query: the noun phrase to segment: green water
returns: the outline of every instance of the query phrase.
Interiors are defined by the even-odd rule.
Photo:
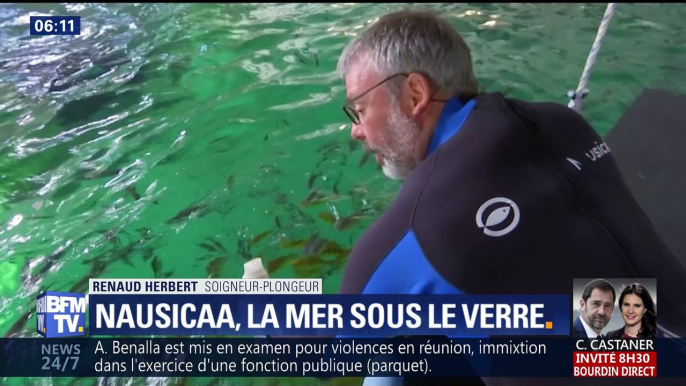
[[[346,90],[334,71],[338,55],[351,36],[384,13],[401,7],[393,4],[281,4],[263,5],[215,4],[31,5],[1,4],[0,9],[0,293],[0,334],[35,335],[35,316],[21,323],[35,306],[35,295],[44,290],[85,291],[88,278],[170,278],[240,277],[245,260],[258,255],[267,263],[287,255],[271,277],[322,277],[326,294],[337,291],[343,265],[322,263],[290,264],[304,256],[302,241],[316,234],[344,252],[391,201],[399,183],[387,180],[372,162],[361,164],[362,148],[351,146],[349,128],[341,106]],[[471,47],[479,83],[517,98],[565,102],[564,93],[576,86],[606,5],[602,4],[433,4],[457,26]],[[686,8],[676,4],[619,4],[592,74],[584,113],[601,134],[606,133],[642,88],[651,86],[686,91]],[[29,37],[28,14],[82,15],[81,37]],[[305,380],[233,379],[213,384],[301,384]],[[141,380],[133,384],[209,384],[210,379]],[[364,212],[351,226],[335,227],[330,221]],[[70,380],[12,380],[13,384],[62,384]],[[321,196],[306,206],[302,203],[316,189]]]

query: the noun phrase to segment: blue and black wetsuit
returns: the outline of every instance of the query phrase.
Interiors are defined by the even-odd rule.
[[[527,102],[506,98],[497,93],[480,95],[465,103],[456,98],[447,103],[440,117],[426,157],[404,182],[398,196],[385,213],[362,235],[351,253],[339,293],[366,294],[571,294],[574,278],[656,278],[660,291],[658,325],[681,336],[686,336],[686,270],[664,244],[626,186],[609,148],[587,122],[577,113],[563,105]]]

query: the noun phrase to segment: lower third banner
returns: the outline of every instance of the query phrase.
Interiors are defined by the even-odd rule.
[[[448,339],[444,337],[412,336],[413,337],[349,339],[311,338],[115,338],[9,339],[0,339],[0,377],[127,377],[134,376],[197,377],[355,377],[369,376],[392,377],[606,377],[686,377],[686,341],[682,339],[659,339],[648,346],[604,347],[598,347],[596,342],[584,342],[569,338],[539,337]]]

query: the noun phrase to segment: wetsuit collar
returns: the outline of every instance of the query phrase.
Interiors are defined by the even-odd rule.
[[[473,99],[465,104],[457,96],[449,99],[442,111],[436,124],[436,127],[428,146],[426,155],[427,157],[437,150],[440,146],[458,132],[464,122],[472,109],[475,103]]]

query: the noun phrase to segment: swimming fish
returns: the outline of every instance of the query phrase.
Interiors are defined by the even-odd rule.
[[[198,212],[204,212],[209,206],[202,204],[200,205],[195,205],[178,212],[175,216],[171,218],[166,221],[167,224],[175,223],[183,220]]]
[[[29,310],[21,316],[19,318],[10,328],[6,334],[4,338],[9,338],[21,332],[26,324],[33,314],[33,310]]]
[[[355,150],[359,144],[358,141],[350,139],[348,143],[349,147],[349,152],[351,152],[355,151]]]
[[[325,155],[315,166],[317,168],[323,163],[327,161],[328,160],[328,156]]]
[[[318,255],[310,255],[300,259],[294,260],[291,262],[291,266],[298,268],[307,265],[320,265],[324,263],[325,261]]]
[[[337,142],[329,142],[319,147],[316,151],[317,154],[333,149],[338,149],[340,146],[341,145]]]
[[[349,248],[344,248],[336,242],[332,241],[327,241],[321,253],[324,255],[333,255],[337,257],[347,257],[352,250]]]
[[[335,227],[338,230],[344,230],[349,228],[354,225],[358,224],[361,218],[358,214],[355,214],[341,218],[336,222]]]
[[[217,251],[217,247],[215,245],[205,242],[202,243],[198,245],[210,252],[215,252]]]
[[[302,57],[299,53],[298,50],[295,50],[294,53],[294,55],[298,58],[301,63],[305,63],[304,59]]]
[[[280,256],[273,260],[270,260],[267,264],[266,268],[267,272],[271,274],[272,273],[280,269],[287,261],[291,260],[297,256],[297,255],[293,254],[289,254],[289,255]]]
[[[321,203],[321,199],[324,197],[321,193],[319,189],[317,189],[313,191],[301,202],[300,206],[307,207],[315,205],[319,203]]]
[[[287,199],[287,195],[284,193],[279,193],[275,198],[274,200],[275,204],[280,205],[282,205],[287,204],[288,200]]]
[[[373,154],[373,152],[365,152],[361,158],[358,167],[360,168],[365,165],[368,161],[371,154]]]
[[[252,256],[249,251],[250,245],[246,240],[239,239],[237,242],[237,248],[238,254],[244,258],[244,259],[249,260],[253,257]]]
[[[328,212],[322,212],[317,215],[324,221],[333,225],[336,223],[336,219],[334,215]]]
[[[347,154],[343,154],[341,157],[341,160],[339,164],[341,166],[345,166],[347,163],[348,156]]]
[[[311,189],[314,184],[315,180],[323,173],[314,173],[310,175],[308,182],[308,189]]]
[[[104,271],[104,270],[108,264],[106,262],[99,260],[92,260],[92,267],[90,272],[70,287],[69,292],[78,293],[87,292],[89,285],[89,280],[99,277]]]
[[[228,257],[217,257],[208,263],[206,267],[206,273],[208,278],[217,277],[221,270],[228,260]]]
[[[141,197],[139,193],[136,191],[135,186],[131,185],[125,189],[136,201],[140,200]]]
[[[154,256],[151,263],[151,267],[153,271],[155,279],[156,278],[158,278],[159,272],[160,272],[162,268],[162,264],[160,260],[159,260],[157,256]]]
[[[229,253],[228,252],[224,246],[213,238],[208,238],[208,240],[220,250],[225,253]]]
[[[250,244],[252,246],[258,243],[271,233],[271,230],[267,230],[255,236],[251,239]]]
[[[320,253],[324,247],[327,241],[320,237],[318,233],[313,234],[305,243],[303,247],[303,251],[305,255],[312,255]]]
[[[339,174],[338,178],[336,180],[333,185],[332,190],[334,194],[334,195],[338,196],[339,194],[339,192],[338,187],[342,179],[342,174]]]

